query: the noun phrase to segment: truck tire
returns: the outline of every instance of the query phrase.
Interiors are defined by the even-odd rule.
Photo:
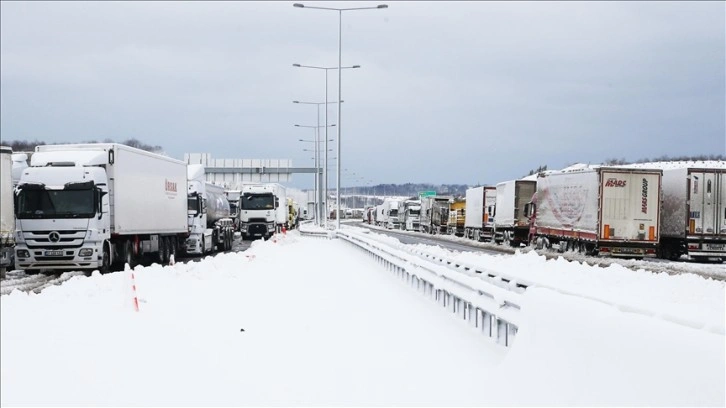
[[[127,240],[125,244],[124,249],[124,259],[125,263],[129,265],[129,268],[133,269],[136,266],[137,262],[136,257],[133,250],[133,243],[131,240]]]
[[[158,244],[157,260],[160,265],[163,266],[164,264],[164,255],[166,247],[166,241],[165,237],[159,237]]]
[[[177,250],[177,244],[176,237],[169,237],[168,240],[168,263],[171,264],[171,261],[173,257],[175,261]]]
[[[103,247],[102,262],[101,266],[99,268],[99,272],[102,274],[107,274],[110,270],[110,253],[108,245],[104,245]]]

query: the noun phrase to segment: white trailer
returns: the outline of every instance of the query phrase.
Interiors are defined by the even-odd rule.
[[[12,149],[4,146],[0,146],[0,276],[5,277],[5,271],[12,268],[14,264],[15,227],[14,202],[12,172]]]
[[[498,243],[502,243],[517,247],[520,243],[527,242],[529,227],[529,220],[524,214],[524,205],[530,201],[536,189],[537,182],[533,180],[511,180],[497,184],[496,189],[494,232],[494,240]]]
[[[658,248],[660,229],[661,170],[616,168],[612,167],[595,167],[570,171],[552,172],[538,177],[536,195],[526,210],[532,221],[530,240],[538,247],[558,245],[561,251],[574,250],[595,254],[632,257],[655,256]]]
[[[386,209],[386,201],[385,201],[381,204],[376,206],[375,209],[375,215],[374,213],[375,220],[375,224],[378,226],[386,226],[388,221],[388,215]]]
[[[465,226],[465,237],[478,241],[491,241],[494,236],[494,214],[496,202],[496,187],[490,186],[481,186],[466,189]]]
[[[231,250],[234,236],[234,224],[229,203],[223,187],[206,181],[205,170],[204,166],[199,164],[189,164],[187,168],[187,213],[189,229],[189,236],[184,243],[185,250],[187,254],[201,255],[218,250]]]
[[[276,210],[275,215],[276,229],[279,233],[283,227],[287,227],[289,219],[289,210],[287,204],[287,192],[286,187],[280,184],[274,183],[267,183],[271,186],[276,199]]]
[[[120,144],[110,143],[55,145],[38,146],[31,159],[31,166],[24,169],[16,189],[17,194],[16,219],[17,239],[15,251],[17,269],[35,272],[42,269],[65,270],[107,271],[112,264],[135,266],[143,256],[152,256],[161,264],[167,263],[188,236],[186,184],[187,171],[185,162]]]
[[[699,163],[701,167],[686,166],[679,168],[664,168],[662,185],[663,197],[661,236],[661,257],[675,260],[684,254],[696,259],[720,258],[726,262],[726,162],[721,161]]]

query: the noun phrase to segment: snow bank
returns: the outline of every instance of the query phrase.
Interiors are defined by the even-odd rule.
[[[295,232],[276,242],[256,242],[244,253],[222,254],[196,262],[166,266],[137,267],[134,272],[141,312],[132,311],[131,272],[72,278],[61,286],[51,287],[38,294],[16,291],[0,298],[2,329],[0,333],[0,401],[1,405],[139,405],[216,406],[227,405],[416,405],[420,406],[557,405],[724,405],[724,334],[706,329],[715,325],[718,298],[723,303],[723,284],[609,268],[598,268],[541,259],[535,255],[478,258],[478,262],[549,282],[568,282],[568,289],[588,296],[575,296],[536,285],[527,291],[522,311],[523,323],[511,350],[498,346],[459,319],[404,284],[374,261],[340,240],[302,238]],[[589,297],[619,294],[618,303],[640,299],[635,307],[683,313],[686,320],[703,315],[703,329],[673,323],[658,314],[633,313]]]

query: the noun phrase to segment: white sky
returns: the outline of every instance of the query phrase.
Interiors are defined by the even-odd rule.
[[[545,259],[532,254],[511,256],[469,255],[466,261],[502,273],[517,273],[529,279],[546,279],[549,288],[532,284],[521,300],[521,327],[510,350],[494,344],[474,328],[403,283],[380,264],[339,240],[303,238],[294,231],[278,242],[256,241],[247,252],[216,255],[195,263],[135,268],[134,275],[141,312],[133,312],[130,272],[75,278],[35,295],[17,291],[0,297],[0,401],[2,405],[243,406],[295,405],[378,406],[406,405],[425,406],[579,405],[590,406],[723,406],[725,402],[724,283],[691,275],[673,276],[631,271],[618,266],[603,268]],[[418,246],[432,252],[440,249]]]
[[[388,2],[389,9],[352,11],[343,14],[343,65],[361,64],[361,69],[343,71],[342,149],[343,185],[418,182],[470,184],[496,182],[520,177],[541,164],[558,169],[575,162],[598,163],[609,158],[638,159],[666,155],[723,154],[726,149],[726,53],[725,2]],[[292,2],[1,2],[0,7],[0,128],[3,140],[38,139],[48,142],[137,138],[146,143],[161,145],[169,155],[182,159],[185,152],[207,152],[218,158],[290,158],[296,166],[312,165],[309,145],[296,140],[315,136],[312,129],[297,129],[293,124],[316,125],[315,107],[294,105],[291,100],[324,102],[324,71],[293,68],[292,63],[332,67],[337,65],[337,13],[292,7]],[[304,3],[334,7],[374,6],[379,3]],[[329,100],[337,98],[337,76],[329,72]],[[310,184],[310,177],[300,174],[294,181]],[[335,108],[330,111],[330,123],[337,122]]]

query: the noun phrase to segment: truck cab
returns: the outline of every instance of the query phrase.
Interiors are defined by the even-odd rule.
[[[279,201],[272,186],[268,185],[248,185],[243,187],[239,202],[239,227],[243,239],[258,237],[269,238],[275,233],[276,225],[277,208],[279,207]]]
[[[94,269],[107,270],[112,260],[112,254],[107,242],[110,236],[110,224],[108,194],[108,181],[106,171],[101,167],[76,166],[71,163],[59,163],[47,162],[44,167],[29,167],[24,169],[20,180],[16,188],[15,205],[15,215],[17,222],[15,257],[18,269],[36,271],[42,269],[66,270],[79,269]],[[39,159],[43,156],[36,154]]]

